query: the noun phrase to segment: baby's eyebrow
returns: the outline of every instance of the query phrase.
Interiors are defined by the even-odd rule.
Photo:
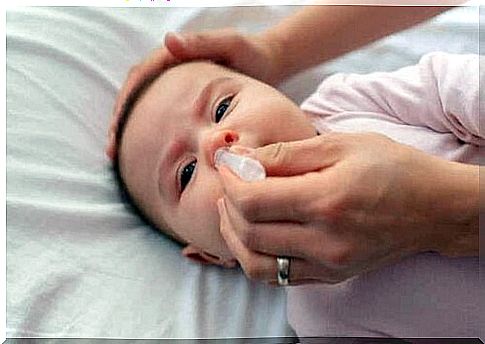
[[[219,77],[214,79],[213,79],[205,85],[205,86],[196,98],[194,102],[193,109],[193,114],[197,117],[195,118],[200,118],[203,114],[203,112],[206,107],[208,101],[209,101],[210,97],[209,97],[217,86],[233,79],[229,77]]]

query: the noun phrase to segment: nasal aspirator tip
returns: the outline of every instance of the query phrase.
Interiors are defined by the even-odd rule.
[[[243,156],[238,155],[231,152],[226,148],[221,148],[216,151],[214,156],[215,166],[225,165],[227,166],[244,181],[256,181],[265,179],[266,175],[264,168],[260,162],[256,160],[249,157]]]

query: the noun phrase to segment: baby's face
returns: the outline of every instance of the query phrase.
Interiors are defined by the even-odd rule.
[[[156,224],[166,223],[185,241],[211,254],[228,259],[233,258],[219,231],[219,219],[216,202],[223,194],[220,176],[214,165],[214,154],[217,149],[235,144],[255,148],[278,142],[300,140],[316,135],[314,128],[295,104],[272,87],[248,77],[207,62],[198,61],[179,65],[169,70],[154,82],[134,108],[125,130],[119,157],[121,172],[129,191]]]

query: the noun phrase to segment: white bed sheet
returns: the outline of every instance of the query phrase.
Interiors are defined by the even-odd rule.
[[[129,67],[162,41],[164,33],[169,30],[195,30],[231,26],[247,31],[257,31],[296,10],[290,7],[176,8],[18,8],[7,11],[7,337],[113,337],[136,338],[194,338],[288,336],[294,335],[287,322],[284,291],[248,281],[240,271],[199,266],[182,258],[178,246],[142,223],[125,209],[119,199],[107,160],[104,156],[105,135],[116,92],[121,85]],[[439,17],[431,23],[392,37],[331,63],[302,74],[283,85],[282,89],[298,102],[311,93],[323,77],[337,71],[363,72],[393,69],[416,61],[421,54],[440,48],[431,36],[437,29],[453,38],[446,51],[478,52],[478,8],[460,8]]]

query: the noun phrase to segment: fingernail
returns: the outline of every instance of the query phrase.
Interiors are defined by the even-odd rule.
[[[167,36],[171,36],[172,38],[176,39],[181,46],[184,47],[186,46],[186,40],[184,36],[178,33],[174,32],[169,32],[168,31]]]
[[[229,149],[229,151],[236,154],[250,157],[254,157],[255,155],[255,149],[238,145],[232,145]]]

